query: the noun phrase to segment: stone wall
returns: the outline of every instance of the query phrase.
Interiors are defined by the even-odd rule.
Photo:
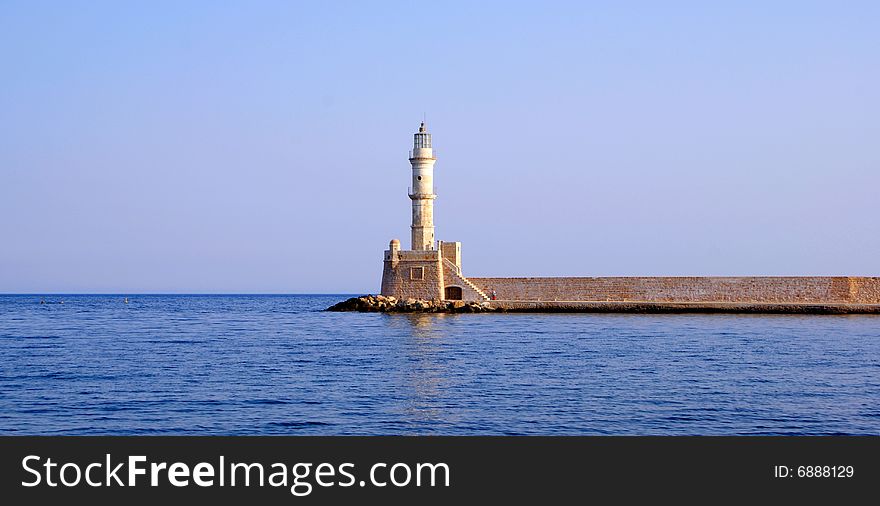
[[[440,252],[436,250],[424,251],[395,251],[387,250],[385,254],[381,292],[385,296],[392,296],[403,299],[410,298],[425,300],[441,300],[444,296],[443,274],[442,261]],[[413,269],[421,269],[421,280],[413,277]]]
[[[440,250],[443,258],[452,262],[460,272],[462,266],[461,261],[461,242],[456,242],[440,241],[438,249]]]
[[[468,301],[479,301],[484,300],[479,293],[473,290],[457,270],[454,264],[450,265],[450,262],[443,262],[444,272],[444,286],[456,286],[462,288],[462,296],[461,300]]]
[[[880,304],[880,277],[594,277],[522,278],[472,278],[467,278],[483,291],[489,293],[494,289],[499,300],[540,301],[635,301],[658,302],[734,302],[757,303],[829,303]]]
[[[850,296],[854,302],[861,303],[880,303],[880,278],[864,278],[850,277]]]

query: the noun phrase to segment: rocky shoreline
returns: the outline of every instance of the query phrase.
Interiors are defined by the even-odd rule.
[[[495,301],[487,302],[443,301],[420,300],[411,298],[399,299],[392,296],[366,295],[349,299],[330,307],[327,311],[385,312],[408,313],[486,313],[490,312],[521,313],[535,312],[548,313],[627,313],[642,314],[665,313],[733,313],[756,314],[809,314],[816,315],[869,314],[880,315],[880,304],[831,304],[797,303],[778,304],[768,303],[694,302],[599,301]]]
[[[460,301],[436,301],[412,299],[398,299],[392,296],[372,295],[355,297],[338,303],[326,309],[326,311],[388,312],[407,313],[471,313],[492,312],[499,311],[485,302],[481,303]]]

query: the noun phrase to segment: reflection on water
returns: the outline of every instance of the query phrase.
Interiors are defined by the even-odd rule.
[[[442,332],[436,323],[447,314],[413,314],[389,315],[389,327],[402,326],[409,336],[403,344],[405,360],[399,387],[401,391],[408,393],[408,397],[401,406],[401,414],[403,418],[426,424],[444,422],[445,414],[437,402],[445,385],[443,381],[450,373],[444,364],[437,361],[438,349],[441,345]]]
[[[65,304],[40,304],[40,297],[0,295],[0,434],[137,434],[182,433],[219,434],[880,434],[880,318],[871,316],[528,314],[426,314],[330,313],[319,311],[342,298],[338,296],[127,296],[64,296]]]

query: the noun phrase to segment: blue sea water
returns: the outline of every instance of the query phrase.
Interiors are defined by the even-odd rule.
[[[585,434],[727,435],[732,434],[880,434],[880,316],[545,314],[417,314],[333,313],[320,311],[347,296],[248,296],[135,295],[123,304],[123,296],[83,295],[45,297],[18,295],[0,297],[0,434],[463,434]]]

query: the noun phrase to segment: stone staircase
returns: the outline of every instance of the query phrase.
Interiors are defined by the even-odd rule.
[[[446,258],[442,258],[446,269],[444,271],[450,273],[453,278],[460,284],[474,291],[479,296],[481,301],[486,301],[490,300],[489,296],[487,295],[479,288],[460,273],[457,266],[453,262]],[[451,282],[446,284],[452,284]]]

